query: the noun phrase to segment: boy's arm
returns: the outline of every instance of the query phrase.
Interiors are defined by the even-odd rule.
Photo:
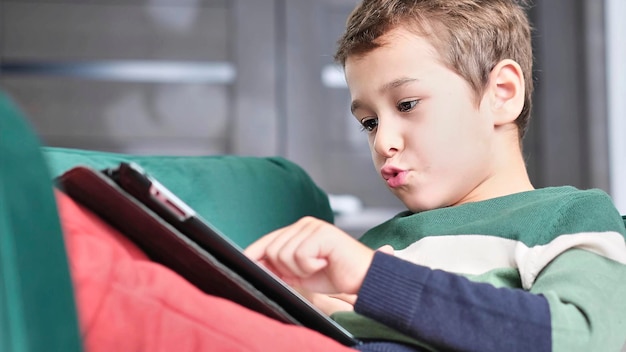
[[[571,249],[555,258],[540,274],[530,290],[531,293],[542,294],[549,302],[551,313],[551,321],[554,351],[618,351],[624,344],[626,337],[626,265],[582,249]]]
[[[550,318],[550,310],[545,298],[519,290],[504,288],[497,288],[489,284],[472,282],[465,277],[438,270],[434,270],[377,252],[359,293],[355,306],[356,312],[381,322],[419,340],[435,346],[453,350],[509,351],[551,351]]]
[[[362,286],[355,307],[356,312],[384,323],[408,335],[433,345],[455,350],[510,351],[566,351],[617,350],[622,346],[626,329],[624,325],[626,274],[626,266],[584,250],[572,249],[562,254],[543,270],[530,292],[519,289],[497,288],[489,284],[473,282],[464,277],[439,270],[433,270],[380,253],[376,254]]]
[[[579,351],[596,350],[618,350],[623,343],[626,330],[624,318],[625,306],[626,265],[580,249],[568,249],[545,265],[535,280],[529,292],[519,289],[497,288],[489,284],[473,282],[462,276],[417,265],[371,250],[330,224],[311,218],[307,218],[262,238],[247,249],[247,254],[254,259],[259,260],[280,276],[295,285],[319,292],[334,293],[338,292],[359,293],[355,308],[357,312],[375,319],[419,340],[433,345],[448,346],[464,350],[499,351],[532,350]]]

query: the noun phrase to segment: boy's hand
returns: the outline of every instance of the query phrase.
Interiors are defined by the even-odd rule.
[[[314,292],[334,294],[339,293],[356,294],[360,288],[373,258],[374,251],[353,238],[333,225],[321,220],[310,217],[305,217],[291,225],[277,230],[261,238],[247,248],[244,252],[252,259],[258,261],[290,285]]]
[[[327,315],[329,316],[336,312],[343,311],[353,311],[354,307],[353,306],[356,300],[357,296],[352,294],[327,294],[317,293],[302,289],[295,288],[299,293],[315,306]]]

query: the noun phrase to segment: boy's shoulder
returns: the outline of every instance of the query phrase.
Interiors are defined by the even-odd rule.
[[[546,243],[560,235],[570,233],[612,231],[624,233],[624,223],[607,192],[597,189],[582,190],[569,186],[562,186],[537,189],[482,201],[417,213],[404,212],[372,229],[361,237],[362,242],[374,248],[392,242],[402,247],[426,237],[441,236],[467,235],[471,234],[493,236],[518,240],[531,245]]]
[[[387,222],[393,222],[415,216],[434,221],[457,218],[470,219],[489,215],[512,214],[525,210],[532,213],[545,208],[553,210],[547,213],[561,212],[570,207],[587,209],[591,208],[595,209],[599,208],[615,210],[611,197],[604,191],[600,189],[581,189],[571,186],[556,186],[536,189],[470,203],[430,210],[419,213],[414,213],[407,211],[399,213]]]
[[[594,205],[598,205],[614,207],[611,197],[605,191],[596,188],[588,189],[581,189],[571,186],[552,187],[540,188],[503,197],[493,199],[497,202],[501,202],[504,205],[537,206],[565,207],[576,203]]]

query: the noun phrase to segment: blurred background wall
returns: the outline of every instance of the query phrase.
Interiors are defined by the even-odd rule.
[[[336,41],[356,0],[0,0],[0,86],[19,102],[46,145],[143,154],[197,154],[281,155],[303,166],[323,189],[334,195],[349,195],[346,212],[337,222],[355,235],[402,209],[400,204],[385,188],[371,164],[366,138],[349,112],[349,96],[341,71],[332,61]],[[625,144],[619,144],[626,130],[624,100],[626,76],[623,69],[625,40],[623,20],[626,2],[619,0],[536,0],[529,12],[534,28],[536,93],[533,120],[524,146],[532,179],[536,187],[569,184],[583,188],[598,187],[610,192],[626,214]]]

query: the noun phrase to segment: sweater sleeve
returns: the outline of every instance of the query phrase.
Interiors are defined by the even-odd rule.
[[[401,332],[438,348],[457,350],[503,351],[587,351],[591,350],[618,351],[626,339],[626,305],[623,298],[626,293],[626,266],[620,263],[581,249],[571,249],[558,257],[543,270],[530,291],[507,288],[497,288],[489,284],[473,282],[462,276],[421,266],[381,253],[377,253],[364,282],[355,305],[356,312],[385,324]]]
[[[553,351],[619,351],[624,345],[626,340],[626,265],[621,263],[582,249],[569,249],[553,260],[538,276],[530,292],[544,296],[549,301],[553,344]]]
[[[542,296],[529,293],[520,289],[497,288],[489,284],[473,282],[462,276],[438,270],[433,270],[381,253],[377,252],[359,294],[355,307],[356,312],[385,324],[401,332],[439,348],[457,350],[502,351],[551,351],[551,336],[550,309],[547,300]]]

